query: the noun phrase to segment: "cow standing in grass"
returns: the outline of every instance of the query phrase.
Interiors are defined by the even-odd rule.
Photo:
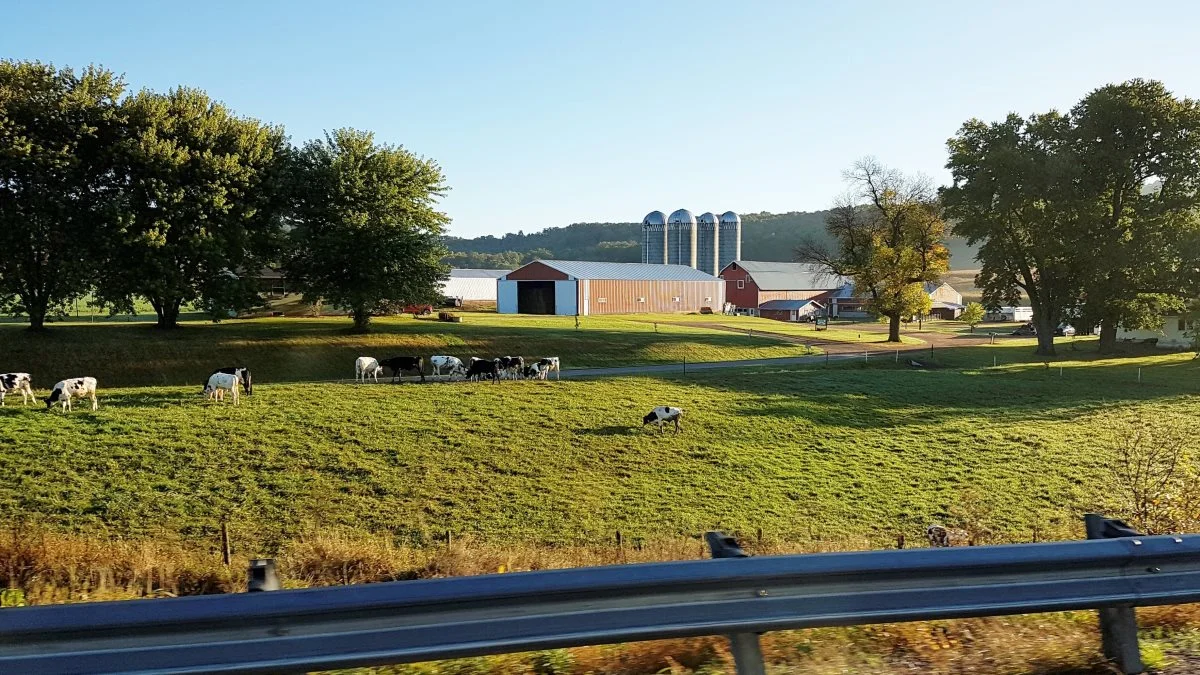
[[[0,406],[4,406],[6,394],[20,392],[22,399],[22,404],[25,405],[36,400],[31,388],[31,376],[26,373],[6,373],[0,375]]]
[[[509,379],[517,379],[521,377],[525,366],[523,357],[517,356],[505,356],[495,359],[501,378],[507,375]]]
[[[355,366],[355,382],[361,381],[364,385],[369,376],[377,383],[379,374],[384,370],[376,358],[363,356],[356,359]]]
[[[386,359],[380,362],[381,366],[392,371],[392,383],[395,384],[403,372],[412,372],[414,371],[420,375],[421,382],[425,382],[425,376],[423,371],[424,361],[422,357],[402,356]]]
[[[237,375],[229,373],[217,372],[210,376],[203,393],[207,398],[219,401],[224,401],[225,392],[229,392],[234,406],[239,405],[239,388],[243,386],[240,379]]]
[[[433,375],[440,376],[445,370],[451,378],[455,375],[465,376],[467,371],[461,360],[454,356],[438,355],[430,357],[430,363]]]
[[[94,377],[83,377],[81,378],[73,378],[61,381],[55,384],[49,397],[44,400],[48,410],[57,403],[61,404],[63,412],[68,412],[72,410],[72,400],[76,398],[90,398],[92,411],[98,410],[98,402],[96,397],[97,381]]]
[[[252,395],[252,377],[249,369],[243,366],[239,367],[227,367],[216,370],[211,373],[210,377],[219,373],[233,375],[237,377],[246,395]]]
[[[683,412],[681,408],[665,406],[659,406],[643,417],[643,426],[653,423],[657,425],[660,433],[662,432],[662,427],[664,423],[673,423],[675,428],[675,434],[681,430],[681,426],[680,422]]]
[[[498,360],[488,360],[476,358],[472,358],[464,379],[473,380],[478,380],[482,378],[490,378],[494,382],[499,382],[499,367]]]
[[[548,373],[552,371],[556,373],[556,379],[560,379],[560,362],[559,357],[543,357],[537,361],[535,365],[537,378],[543,380],[547,379]]]

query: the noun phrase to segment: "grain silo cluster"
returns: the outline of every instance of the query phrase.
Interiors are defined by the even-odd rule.
[[[716,276],[724,266],[741,257],[741,217],[729,210],[719,216],[709,211],[697,217],[684,208],[667,215],[660,211],[654,211],[646,215],[642,223],[642,263],[684,265]]]

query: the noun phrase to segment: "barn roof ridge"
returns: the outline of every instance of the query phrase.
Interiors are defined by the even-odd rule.
[[[720,281],[717,277],[685,265],[671,264],[633,263],[588,261],[552,260],[539,260],[534,261],[568,275],[576,279],[627,280],[705,281]]]

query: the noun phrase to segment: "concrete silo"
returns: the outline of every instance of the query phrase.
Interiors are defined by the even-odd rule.
[[[667,221],[664,213],[656,210],[646,215],[642,222],[641,263],[666,264],[668,260]]]
[[[697,257],[698,265],[697,269],[716,276],[720,271],[719,261],[720,233],[718,225],[719,220],[717,216],[711,212],[707,212],[697,217]]]
[[[733,261],[742,259],[742,224],[740,216],[734,212],[729,211],[722,214],[719,218],[719,238],[718,261],[717,269],[720,270]]]
[[[672,213],[668,218],[667,224],[668,238],[668,264],[676,264],[688,266],[693,268],[697,268],[697,220],[687,209],[681,209]]]

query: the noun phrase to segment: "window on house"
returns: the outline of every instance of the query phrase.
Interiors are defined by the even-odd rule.
[[[1178,321],[1177,329],[1181,332],[1186,330],[1186,323],[1185,319],[1181,318]]]
[[[740,289],[744,289],[745,287],[745,280],[740,278],[737,282],[737,288]]]

